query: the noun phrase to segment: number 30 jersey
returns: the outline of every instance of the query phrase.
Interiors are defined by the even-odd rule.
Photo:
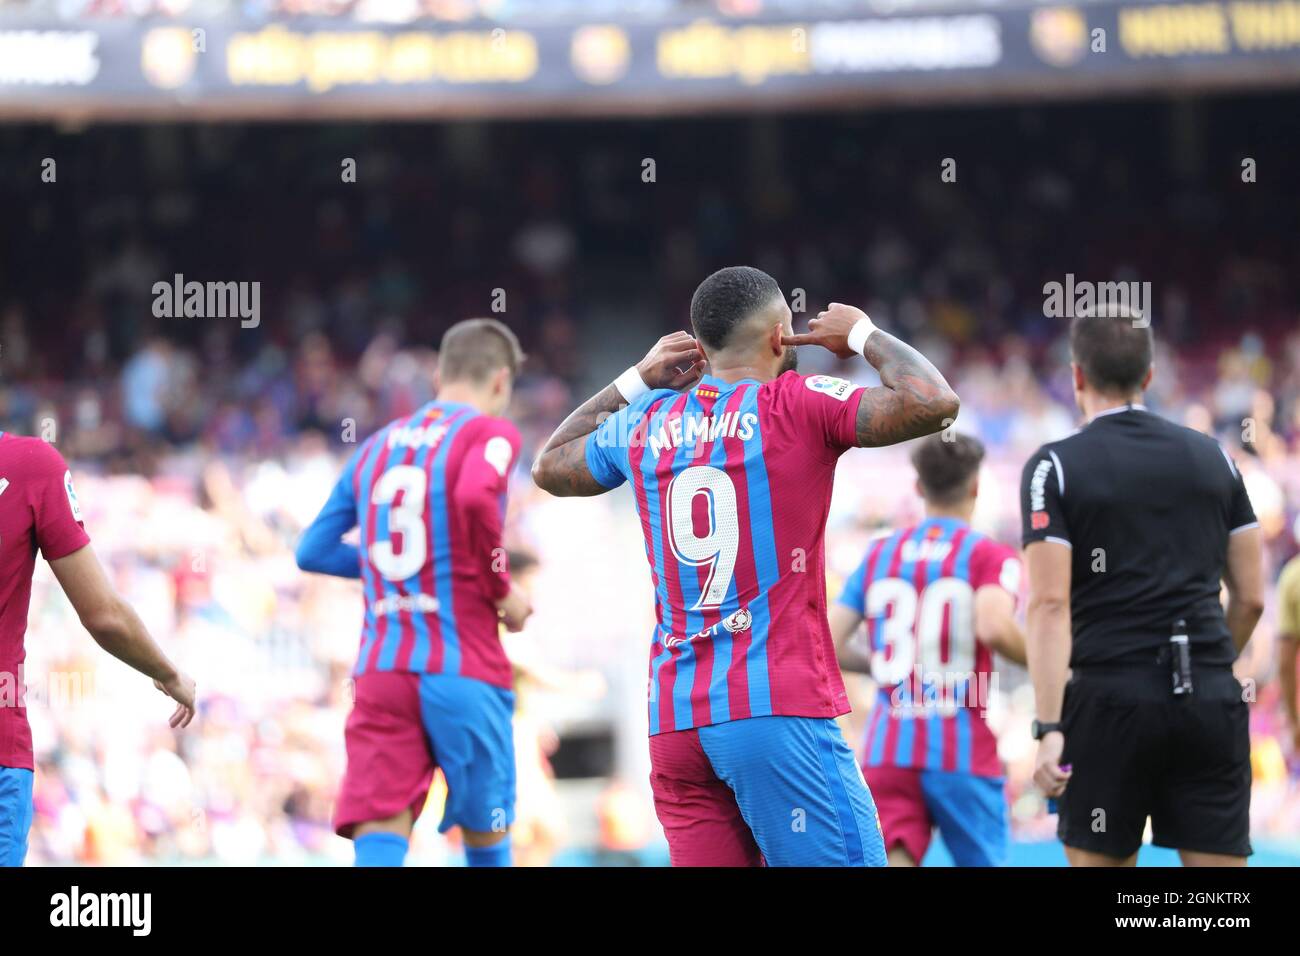
[[[656,595],[657,626],[652,636],[649,673],[649,726],[651,735],[757,716],[835,717],[850,710],[827,623],[824,563],[824,535],[837,459],[855,443],[856,416],[863,389],[839,378],[787,372],[766,384],[750,379],[729,384],[708,375],[687,393],[656,389],[607,419],[587,440],[586,460],[593,477],[610,489],[630,480]]]
[[[368,438],[348,462],[331,496],[308,534],[333,543],[355,526],[359,531],[359,547],[330,572],[362,577],[365,614],[355,675],[383,671],[457,674],[509,689],[512,672],[499,640],[499,617],[494,603],[507,594],[511,583],[500,542],[508,479],[519,453],[519,433],[510,421],[480,413],[466,404],[434,401],[407,417],[395,420]]]
[[[1017,597],[1020,586],[1020,563],[1014,550],[978,532],[957,518],[930,518],[912,527],[873,540],[863,561],[845,585],[839,601],[865,618],[872,675],[879,689],[864,740],[863,767],[883,766],[960,772],[989,777],[1002,776],[995,738],[985,719],[994,676],[992,652],[975,638],[974,595],[982,586],[1000,586]]]

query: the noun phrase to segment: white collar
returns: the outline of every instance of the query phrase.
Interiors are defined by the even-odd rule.
[[[1106,409],[1099,412],[1094,415],[1092,421],[1103,416],[1135,410],[1147,411],[1146,405],[1139,403],[1131,403]]]

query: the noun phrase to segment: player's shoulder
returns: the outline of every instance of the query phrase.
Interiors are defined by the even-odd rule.
[[[1043,443],[1037,450],[1028,457],[1022,470],[1023,483],[1038,485],[1044,484],[1050,476],[1063,492],[1064,478],[1067,467],[1072,461],[1084,460],[1088,458],[1087,446],[1090,440],[1086,429],[1076,429],[1064,437]]]
[[[1235,459],[1229,449],[1216,437],[1187,426],[1161,419],[1164,427],[1168,429],[1180,439],[1203,461],[1216,463],[1223,462],[1235,478],[1238,470]]]
[[[855,392],[864,387],[849,380],[835,376],[819,373],[805,375],[792,370],[783,373],[760,387],[761,394],[786,396],[790,398],[801,398],[808,395],[844,402]]]
[[[662,388],[650,390],[624,406],[611,416],[614,420],[610,427],[619,428],[630,433],[639,426],[670,408],[673,402],[683,398],[689,393],[680,392],[669,389]]]
[[[970,551],[969,578],[974,586],[978,587],[995,582],[1010,593],[1018,594],[1021,576],[1020,553],[1017,549],[986,533],[971,529],[970,534],[974,536],[974,543]]]
[[[1064,455],[1069,456],[1082,452],[1086,453],[1086,448],[1094,436],[1085,428],[1076,428],[1059,438],[1044,442],[1030,457],[1031,462],[1054,458],[1058,460]]]
[[[683,397],[684,393],[665,388],[650,390],[625,407],[629,416],[644,415],[652,409],[656,409],[664,403],[674,401]]]
[[[0,435],[0,460],[10,472],[19,471],[28,475],[52,474],[61,477],[69,470],[65,459],[51,443],[37,437],[16,435],[7,432]]]
[[[918,527],[914,524],[909,524],[904,526],[883,530],[871,536],[867,543],[867,554],[870,555],[882,549],[895,550],[912,537]]]
[[[509,441],[513,446],[519,446],[521,439],[519,428],[511,419],[501,416],[478,414],[467,423],[467,427],[472,432],[489,439],[494,438],[503,438]]]
[[[982,531],[971,529],[969,533],[973,536],[972,554],[984,557],[990,560],[995,560],[1018,556],[1018,550],[995,537]]]

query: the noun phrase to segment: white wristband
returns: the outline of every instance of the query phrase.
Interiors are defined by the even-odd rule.
[[[631,366],[614,381],[615,387],[627,403],[631,404],[650,390],[642,378],[636,366]]]
[[[848,346],[859,354],[863,354],[866,341],[877,328],[868,316],[857,321],[848,334],[847,339]]]

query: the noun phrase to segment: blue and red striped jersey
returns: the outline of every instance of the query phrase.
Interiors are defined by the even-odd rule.
[[[609,418],[586,441],[586,461],[593,476],[609,489],[630,480],[655,590],[657,625],[651,639],[649,678],[649,727],[651,735],[756,716],[779,715],[830,717],[849,711],[826,616],[824,536],[836,461],[854,443],[861,388],[841,379],[788,372],[766,383],[748,379],[731,384],[707,375],[687,393],[656,389]]]
[[[847,582],[838,601],[864,617],[873,678],[879,687],[864,741],[863,765],[954,771],[994,777],[1002,775],[995,738],[985,719],[995,676],[992,652],[975,637],[974,595],[982,586],[1001,586],[1015,596],[1019,593],[1020,565],[1016,552],[953,518],[931,518],[913,527],[877,538],[869,545],[865,558]]]
[[[365,614],[355,674],[392,670],[463,675],[509,689],[512,671],[500,645],[497,603],[509,590],[510,581],[501,539],[508,477],[518,457],[520,442],[517,428],[507,420],[482,414],[465,404],[434,400],[412,415],[394,421],[367,439],[348,462],[324,509],[304,534],[297,553],[303,569],[362,578]],[[350,548],[339,539],[354,527],[359,528],[359,546]]]

